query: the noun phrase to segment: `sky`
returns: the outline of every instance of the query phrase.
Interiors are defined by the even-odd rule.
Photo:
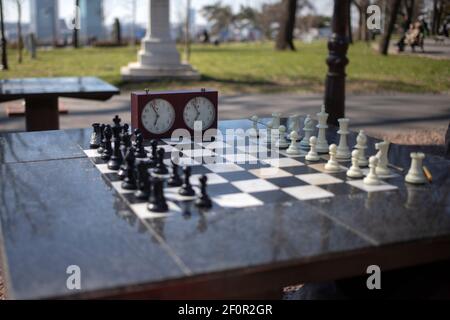
[[[131,0],[104,0],[104,9],[105,23],[110,24],[116,16],[123,21],[130,21],[132,16],[131,9]],[[171,22],[175,23],[182,21],[185,12],[186,0],[171,0]],[[231,5],[236,12],[241,4],[259,8],[263,3],[272,3],[280,0],[222,0],[223,4]],[[67,20],[72,16],[74,0],[59,0],[59,16]],[[17,12],[15,4],[15,0],[4,0],[5,6],[5,20],[9,22],[13,22],[17,21]],[[191,0],[191,6],[197,10],[196,19],[196,24],[206,24],[205,20],[198,12],[204,5],[216,3],[216,0]],[[142,24],[146,23],[147,16],[148,0],[137,0],[137,22]],[[333,0],[313,0],[316,9],[320,14],[331,15],[332,8],[331,4]],[[23,22],[29,22],[29,0],[21,0],[23,3]]]

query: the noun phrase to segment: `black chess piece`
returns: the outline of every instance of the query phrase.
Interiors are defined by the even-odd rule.
[[[129,126],[126,122],[122,127],[122,132],[120,133],[125,134],[125,133],[129,134]]]
[[[195,192],[190,183],[191,169],[189,166],[185,166],[183,170],[184,176],[184,180],[182,185],[180,189],[179,190],[179,194],[183,196],[190,197],[195,196]]]
[[[104,141],[104,136],[105,124],[101,124],[100,127],[100,141],[99,148],[97,148],[97,152],[100,156],[103,153],[105,145],[104,144],[103,139]]]
[[[202,175],[199,179],[201,191],[201,195],[199,196],[195,202],[195,205],[200,208],[208,209],[212,207],[212,202],[206,191],[207,181],[207,177],[206,175]]]
[[[125,177],[123,180],[122,185],[121,185],[123,189],[130,190],[134,190],[137,188],[135,176],[135,158],[134,153],[135,151],[133,147],[130,147],[127,153],[125,158],[126,164]]]
[[[115,129],[116,128],[120,128],[121,130],[121,120],[119,116],[117,115],[113,118],[112,122],[113,121]]]
[[[112,146],[111,144],[112,132],[110,124],[105,126],[104,135],[104,140],[103,138],[104,148],[101,156],[102,160],[107,161],[109,160],[112,154]]]
[[[123,160],[123,158],[120,147],[120,128],[114,127],[112,128],[113,132],[113,136],[112,140],[113,144],[113,151],[111,156],[108,162],[108,168],[111,170],[119,170]]]
[[[178,161],[176,158],[174,162],[174,160],[171,161],[172,165],[172,173],[167,182],[168,186],[175,187],[180,187],[182,184],[182,180],[179,174],[179,170]]]
[[[135,153],[135,157],[139,159],[146,159],[147,157],[147,152],[144,148],[143,143],[143,136],[140,132],[136,137],[135,142],[135,146],[136,150]]]
[[[148,162],[139,161],[137,165],[136,175],[137,181],[137,186],[138,190],[134,193],[135,197],[140,200],[145,200],[149,198],[150,194],[150,182],[148,170]]]
[[[164,157],[165,151],[163,148],[159,148],[157,152],[157,163],[154,169],[153,170],[153,174],[157,176],[163,177],[168,175],[169,173],[167,166],[164,163]]]
[[[101,138],[100,129],[100,124],[98,123],[94,123],[93,125],[92,123],[93,130],[90,140],[90,149],[96,149],[100,147],[100,141],[101,143],[100,136]]]
[[[169,211],[168,210],[168,206],[164,195],[163,184],[163,180],[155,177],[151,179],[150,184],[152,185],[150,197],[149,196],[148,210],[155,212],[161,213]]]
[[[126,132],[122,134],[120,145],[120,151],[122,155],[122,158],[125,158],[129,148],[131,147],[131,135],[127,132]],[[122,164],[119,169],[118,174],[119,177],[122,181],[125,177],[126,169],[127,165],[126,161],[122,161]]]
[[[157,156],[157,151],[158,141],[154,139],[152,139],[150,143],[151,147],[151,153],[149,159],[150,157],[150,167],[152,168],[156,167],[157,163],[158,155]]]
[[[133,147],[136,147],[136,139],[139,134],[141,134],[141,130],[139,128],[135,128],[137,129],[134,129],[133,133],[134,139],[132,143]]]

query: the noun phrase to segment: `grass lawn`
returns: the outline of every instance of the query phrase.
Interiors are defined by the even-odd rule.
[[[223,44],[219,47],[199,45],[194,45],[192,49],[191,63],[202,73],[202,80],[197,82],[185,82],[177,81],[140,84],[127,84],[122,82],[119,73],[120,67],[136,59],[137,48],[128,47],[116,48],[97,48],[42,50],[38,52],[38,59],[33,61],[26,55],[24,63],[18,66],[15,51],[9,50],[10,71],[0,73],[1,78],[59,76],[83,76],[92,75],[97,76],[125,90],[148,87],[154,89],[196,87],[210,87],[219,89],[222,93],[281,92],[287,91],[296,92],[322,92],[327,68],[325,61],[327,54],[326,41],[320,41],[310,44],[297,43],[298,52],[274,52],[272,43],[241,43]],[[386,92],[449,93],[450,83],[450,61],[398,55],[385,57],[377,54],[366,43],[357,43],[350,46],[349,53],[350,64],[347,69],[347,92],[360,93]]]

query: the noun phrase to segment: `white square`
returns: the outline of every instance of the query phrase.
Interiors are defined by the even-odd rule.
[[[234,194],[227,194],[215,197],[213,197],[213,201],[217,203],[219,206],[227,208],[241,208],[258,206],[262,206],[263,202],[254,197],[249,194],[243,193],[236,193]]]
[[[268,158],[261,161],[263,162],[270,165],[274,167],[286,167],[301,166],[305,165],[303,163],[294,159],[290,158]]]
[[[239,163],[246,164],[244,163],[256,164],[257,162],[257,158],[249,154],[243,153],[235,153],[237,154],[229,153],[231,154],[226,154],[223,156],[226,160],[228,162],[235,163]]]
[[[318,171],[325,173],[327,173],[327,172],[324,167],[326,163],[316,163],[318,164],[314,164],[308,165],[308,166]],[[340,169],[342,169],[338,172],[342,172],[347,170],[347,167],[340,165]]]
[[[242,191],[245,192],[251,193],[252,192],[258,192],[271,191],[279,189],[276,185],[273,184],[266,180],[260,179],[253,179],[249,180],[244,180],[232,182],[232,186],[233,185]]]
[[[217,163],[213,164],[209,164],[205,165],[206,168],[213,172],[218,173],[231,172],[240,171],[244,171],[244,169],[237,165],[233,163]]]
[[[237,144],[237,148],[236,149],[240,151],[242,153],[246,153],[256,155],[260,153],[262,154],[266,154],[269,152],[268,151],[267,147],[261,144],[253,144],[247,145]]]
[[[195,199],[196,195],[192,196],[183,196],[178,193],[180,188],[178,187],[170,187],[172,188],[168,188],[164,189],[166,199],[173,201],[186,201]],[[194,186],[194,190],[195,190],[197,194],[198,191],[198,187],[196,186]]]
[[[195,166],[200,165],[200,162],[194,160],[194,159],[186,157],[183,157],[179,158],[174,158],[172,159],[177,159],[176,165],[177,164],[180,166]],[[171,166],[171,159],[166,159],[163,161],[167,166]]]
[[[209,185],[226,183],[229,181],[219,175],[214,173],[208,173],[206,174],[207,180],[207,184]],[[192,185],[198,185],[200,184],[199,179],[202,175],[200,174],[195,174],[190,177],[190,181]]]
[[[192,140],[190,139],[184,139],[182,140],[178,138],[166,138],[161,140],[165,142],[166,143],[171,145],[184,144],[188,144],[192,142]]]
[[[327,174],[323,173],[314,173],[312,174],[305,174],[297,175],[296,177],[301,180],[307,182],[308,184],[315,185],[321,185],[332,184],[341,183],[344,181]]]
[[[83,150],[83,151],[86,155],[86,156],[90,158],[98,157],[102,156],[97,152],[97,149],[90,149],[86,150]]]
[[[286,156],[290,158],[296,158],[305,157],[308,152],[304,150],[300,150],[300,153],[296,155],[289,154],[285,151],[287,150],[280,150],[279,153]]]
[[[385,191],[394,190],[398,189],[398,187],[393,185],[390,185],[384,182],[380,182],[382,183],[378,185],[368,185],[364,184],[363,180],[354,180],[350,181],[347,181],[347,183],[357,188],[358,188],[367,192],[374,192]]]
[[[95,166],[97,167],[97,168],[101,173],[105,174],[110,173],[114,173],[118,172],[110,169],[109,169],[107,164],[99,164]]]
[[[292,187],[281,189],[285,192],[298,199],[299,200],[303,200],[318,199],[332,197],[334,196],[334,194],[321,188],[317,186],[298,186],[296,187]]]
[[[158,213],[149,211],[147,208],[148,203],[144,203],[134,204],[130,205],[130,207],[135,214],[141,219],[146,219],[161,218],[166,217],[172,215],[176,212],[181,212],[181,209],[174,203],[170,201],[168,201],[168,203],[169,211],[165,213]]]
[[[215,156],[216,154],[211,150],[199,148],[200,149],[190,149],[184,150],[182,151],[185,156],[189,157],[198,158]]]
[[[281,169],[277,167],[270,167],[266,168],[254,169],[248,171],[257,177],[263,179],[276,178],[292,176],[292,174]]]
[[[125,193],[132,193],[136,190],[129,190],[123,189],[121,185],[122,185],[123,181],[115,181],[111,183],[114,189],[118,191],[118,192],[122,194]]]

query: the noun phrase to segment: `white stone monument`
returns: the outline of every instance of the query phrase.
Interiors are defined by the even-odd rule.
[[[121,72],[123,80],[128,81],[142,81],[164,79],[177,79],[196,80],[200,78],[199,73],[188,64],[181,63],[179,54],[176,48],[175,41],[171,39],[170,31],[169,10],[169,0],[148,0],[149,4],[149,21],[146,35],[141,44],[141,49],[138,54],[138,62],[134,62],[125,67],[122,67]]]

